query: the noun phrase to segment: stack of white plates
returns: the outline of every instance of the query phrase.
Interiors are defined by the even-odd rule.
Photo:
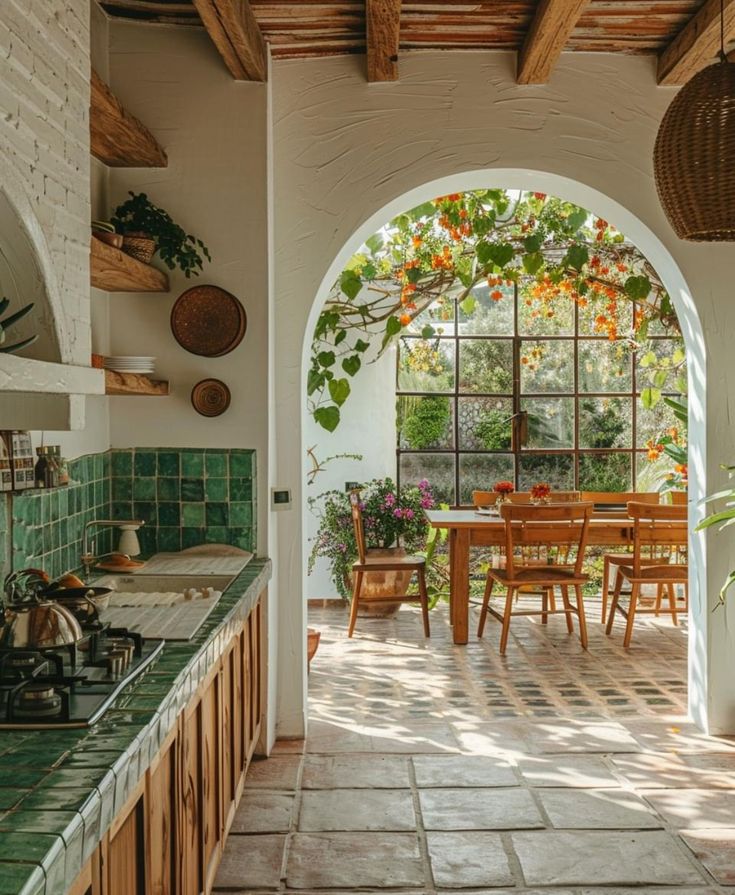
[[[126,356],[105,357],[105,367],[110,370],[122,373],[129,373],[150,374],[154,372],[156,357]]]

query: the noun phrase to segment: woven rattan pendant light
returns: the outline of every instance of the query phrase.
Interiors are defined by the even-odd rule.
[[[694,241],[735,241],[735,64],[726,60],[723,38],[719,61],[696,74],[679,92],[664,115],[656,140],[654,152],[654,172],[658,195],[668,219],[679,238]]]

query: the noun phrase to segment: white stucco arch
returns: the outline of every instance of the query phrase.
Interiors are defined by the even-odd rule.
[[[300,435],[308,341],[321,304],[342,265],[363,240],[398,212],[442,193],[492,185],[540,190],[572,200],[609,220],[637,244],[656,267],[670,291],[684,331],[690,362],[690,515],[699,515],[698,499],[721,486],[726,478],[719,465],[734,461],[730,421],[735,418],[735,358],[729,333],[735,332],[735,303],[731,299],[735,277],[735,251],[732,246],[691,244],[678,240],[666,221],[656,195],[651,160],[657,125],[672,95],[656,87],[650,59],[565,54],[549,85],[523,88],[513,83],[513,54],[420,53],[402,59],[401,81],[390,85],[366,85],[358,59],[319,60],[310,65],[278,64],[273,77],[274,155],[274,263],[272,383],[277,408],[270,459],[271,482],[293,487],[294,512],[273,517],[270,544],[277,544],[279,730],[290,735],[303,732],[306,684],[304,655],[302,459]],[[690,640],[690,702],[693,719],[711,732],[735,731],[735,631],[711,611],[730,562],[735,538],[710,533],[693,538],[691,555],[693,635]]]

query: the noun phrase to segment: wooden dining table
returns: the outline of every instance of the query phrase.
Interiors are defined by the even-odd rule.
[[[450,620],[453,630],[453,640],[455,644],[462,645],[468,643],[470,580],[469,575],[469,558],[470,546],[500,546],[505,544],[505,524],[500,517],[481,514],[470,508],[466,509],[426,510],[425,514],[432,528],[448,529],[450,584]],[[588,531],[587,546],[618,546],[632,543],[633,522],[620,510],[615,512],[600,511],[593,514]]]

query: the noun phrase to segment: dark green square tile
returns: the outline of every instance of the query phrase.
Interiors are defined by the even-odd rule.
[[[32,792],[32,790],[19,787],[0,787],[0,810],[8,810],[13,808]]]
[[[208,477],[205,481],[205,496],[207,501],[213,501],[226,502],[228,498],[228,482],[226,478],[222,478]]]
[[[176,502],[162,502],[158,504],[158,526],[179,526],[180,522],[180,505]]]
[[[152,526],[156,524],[156,506],[155,502],[137,501],[134,504],[134,512],[133,514],[135,519],[143,520],[146,524],[146,526]]]
[[[165,552],[178,552],[181,548],[181,529],[178,527],[159,527],[158,532],[158,550]]]
[[[133,510],[132,501],[127,501],[114,502],[111,515],[113,519],[131,519],[133,515]]]
[[[22,892],[29,895],[44,895],[46,888],[46,877],[42,868],[39,864],[8,861],[0,861],[0,879],[6,893],[13,893]]]
[[[181,496],[183,501],[204,501],[204,485],[203,480],[199,479],[183,478],[181,484]]]
[[[206,524],[208,528],[215,526],[226,526],[228,523],[228,505],[225,503],[218,503],[208,502],[206,505]]]
[[[205,454],[205,468],[207,476],[224,477],[227,475],[227,461],[226,454],[220,451],[208,450]]]
[[[204,473],[204,454],[201,452],[194,452],[184,451],[181,455],[181,475],[185,477],[196,478],[201,478]]]
[[[136,501],[154,501],[156,498],[156,479],[153,477],[135,477],[133,480],[133,496]]]
[[[156,455],[154,451],[136,450],[134,457],[134,472],[135,476],[156,476]]]
[[[205,529],[202,527],[184,527],[182,530],[182,549],[185,549],[189,547],[198,546],[205,543]]]
[[[231,526],[246,527],[252,525],[252,504],[249,502],[231,502],[229,506],[229,522]]]
[[[133,480],[130,478],[114,478],[112,481],[112,498],[115,502],[121,500],[128,501],[132,500],[133,492]]]
[[[180,468],[179,453],[172,451],[159,451],[157,455],[157,472],[159,476],[163,476],[178,477],[180,473]]]
[[[184,526],[196,528],[205,526],[205,507],[204,503],[184,503],[181,505],[182,511],[182,522]]]
[[[159,501],[179,501],[181,496],[180,479],[177,477],[160,477],[157,482],[157,491]]]
[[[142,555],[149,556],[158,551],[157,550],[157,528],[147,526],[139,530],[138,536],[141,547]]]
[[[231,478],[229,482],[229,499],[232,501],[248,501],[252,499],[252,483],[250,479],[238,478]]]
[[[254,470],[253,452],[249,451],[237,451],[233,450],[230,454],[229,459],[229,468],[230,476],[235,477],[252,478]]]
[[[228,529],[222,526],[207,527],[205,538],[207,543],[227,543]]]
[[[253,531],[251,528],[229,528],[226,543],[233,545],[245,550],[251,551],[255,550]]]

